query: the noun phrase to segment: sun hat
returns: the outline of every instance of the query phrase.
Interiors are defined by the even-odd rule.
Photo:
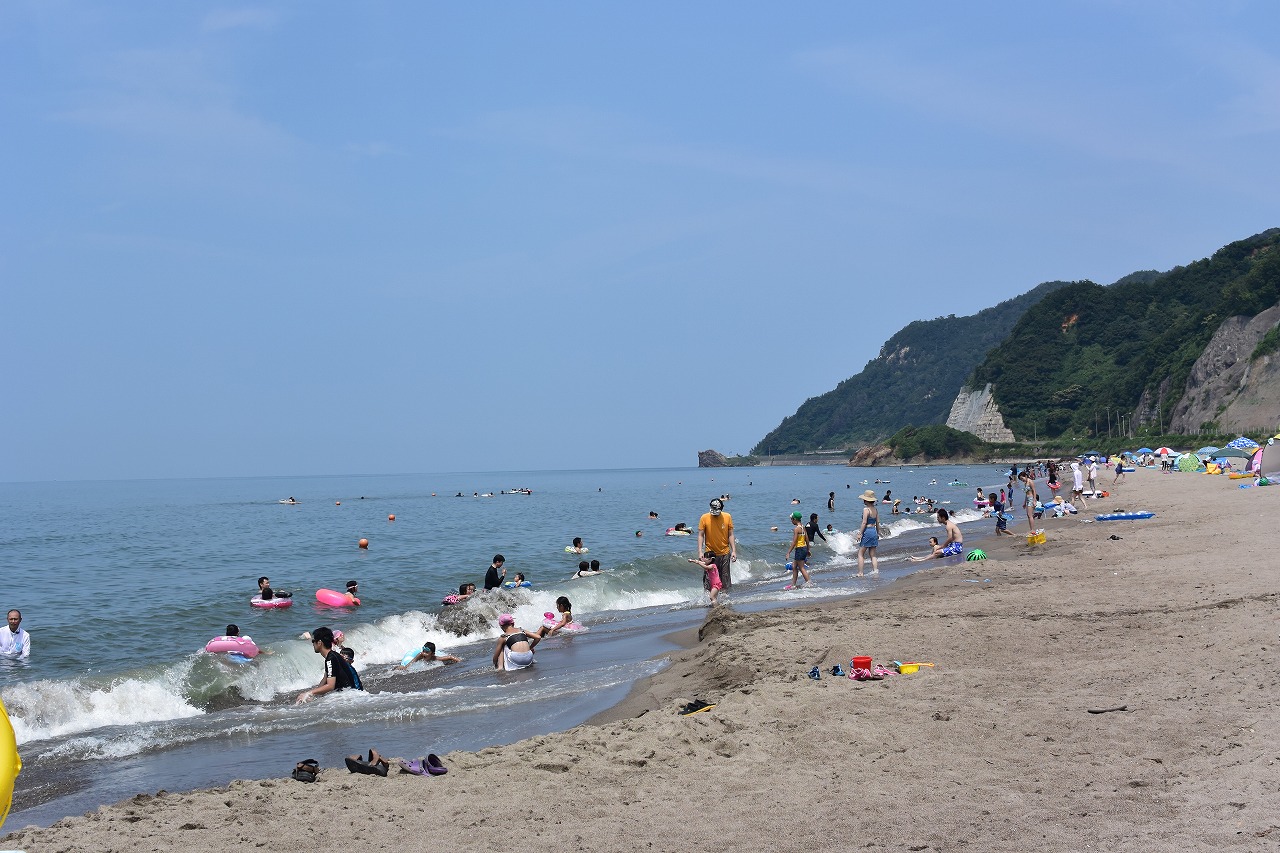
[[[860,497],[865,502],[869,502],[873,503],[877,501],[877,495],[871,490],[869,489],[864,491]]]
[[[711,514],[718,515],[722,511],[723,503],[720,498],[714,498],[709,503]]]
[[[513,625],[515,621],[514,617],[510,614],[503,613],[498,616],[498,622],[499,626]]]
[[[797,521],[802,520],[803,517],[801,512],[795,511],[791,513],[790,517],[793,521]]]

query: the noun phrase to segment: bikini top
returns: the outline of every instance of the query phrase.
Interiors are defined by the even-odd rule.
[[[528,643],[528,636],[523,632],[516,632],[505,637],[504,643],[509,651],[515,644],[521,642]]]

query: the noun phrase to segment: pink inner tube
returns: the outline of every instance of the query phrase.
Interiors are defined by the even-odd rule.
[[[584,626],[579,623],[571,622],[560,629],[560,633],[576,633],[586,630]],[[543,625],[549,629],[557,625],[559,620],[549,613],[544,613]]]
[[[350,596],[346,593],[321,588],[315,594],[317,601],[323,604],[340,607],[359,605],[361,600]]]
[[[212,653],[234,653],[242,655],[247,658],[255,658],[259,653],[259,649],[249,637],[242,637],[220,636],[212,639],[205,645],[205,651]]]
[[[263,608],[281,608],[290,607],[293,602],[292,598],[275,598],[268,600],[264,600],[259,597],[253,597],[250,601],[251,606]]]

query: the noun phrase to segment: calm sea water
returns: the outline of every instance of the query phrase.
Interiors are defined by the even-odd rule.
[[[909,571],[906,552],[921,553],[937,527],[928,516],[884,516],[894,532],[881,543],[881,577],[854,579],[856,545],[847,531],[814,548],[815,586],[785,592],[788,515],[796,508],[843,532],[858,526],[861,490],[936,497],[971,522],[973,487],[1000,486],[1005,473],[991,466],[907,470],[800,467],[0,484],[0,541],[5,607],[20,607],[33,638],[30,662],[0,661],[0,692],[16,732],[24,765],[8,827],[49,822],[144,790],[187,788],[285,774],[299,758],[316,757],[329,767],[372,744],[393,755],[480,748],[574,725],[621,698],[636,678],[657,671],[668,631],[699,623],[705,614],[700,571],[689,564],[697,538],[663,535],[679,520],[695,527],[710,498],[727,493],[740,547],[731,606],[749,610],[863,592]],[[490,665],[498,612],[513,611],[521,625],[535,627],[563,594],[587,632],[540,644],[535,668],[517,673],[496,673]],[[321,662],[299,635],[322,624],[343,630],[369,692],[338,694],[295,708],[292,697],[320,678]],[[460,607],[441,607],[442,598],[467,580],[481,586],[493,554],[505,554],[508,580],[523,571],[534,588],[486,596]],[[234,622],[265,651],[250,663],[235,664],[202,648]],[[403,655],[428,640],[465,660],[461,665],[394,669]],[[260,574],[296,596],[290,609],[265,611],[248,606]],[[338,610],[315,602],[316,588],[342,589],[347,579],[359,579],[362,607]],[[578,535],[607,571],[594,578],[569,579],[581,557],[563,550]],[[827,512],[827,493],[836,492],[836,511]],[[502,493],[529,487],[531,495]]]

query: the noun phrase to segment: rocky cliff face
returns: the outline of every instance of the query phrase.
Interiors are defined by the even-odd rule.
[[[987,442],[1011,442],[1015,440],[1013,434],[1005,424],[992,395],[992,386],[989,382],[984,388],[976,391],[963,387],[953,403],[946,425],[954,429],[970,433]]]
[[[714,450],[698,451],[698,468],[728,467],[728,462],[726,457],[722,454]]]
[[[861,447],[853,456],[847,464],[852,467],[873,467],[879,465],[890,465],[899,464],[900,460],[893,456],[893,451],[889,446],[884,444]]]
[[[1250,357],[1260,339],[1280,322],[1280,303],[1254,317],[1236,317],[1225,320],[1193,367],[1183,396],[1172,414],[1170,431],[1191,434],[1208,422],[1216,422],[1219,428],[1226,431],[1246,432],[1269,431],[1280,427],[1280,356],[1274,353],[1251,362]]]

